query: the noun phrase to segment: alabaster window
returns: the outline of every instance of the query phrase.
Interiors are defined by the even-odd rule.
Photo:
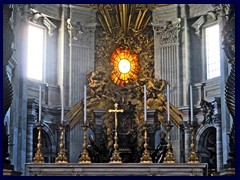
[[[206,53],[207,71],[207,79],[211,79],[220,76],[220,49],[219,30],[219,26],[218,24],[214,24],[216,25],[209,26],[205,28],[205,41]]]
[[[132,80],[136,82],[139,71],[138,57],[135,53],[128,49],[123,49],[120,47],[119,46],[113,53],[110,60],[110,63],[113,68],[111,75],[111,80],[112,78],[113,82],[120,86],[123,86],[129,82],[129,80]]]
[[[37,25],[33,24],[30,23],[28,27],[28,40],[27,59],[27,77],[34,80],[41,81],[43,80],[43,67],[45,56],[45,28]]]

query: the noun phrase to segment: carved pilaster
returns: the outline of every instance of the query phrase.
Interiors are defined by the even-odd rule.
[[[152,23],[153,27],[154,35],[154,55],[155,63],[154,67],[155,71],[155,77],[157,78],[166,80],[173,88],[177,88],[176,90],[171,93],[170,97],[173,103],[177,105],[179,104],[179,99],[178,94],[177,94],[180,82],[179,81],[179,58],[178,60],[179,54],[179,33],[181,25],[181,20],[182,19],[178,18],[173,21],[155,21]]]

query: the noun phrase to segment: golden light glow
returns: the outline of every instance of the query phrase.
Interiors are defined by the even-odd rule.
[[[139,67],[137,54],[133,53],[131,50],[127,49],[125,49],[117,48],[113,53],[111,57],[110,63],[113,68],[112,72],[111,73],[111,78],[116,85],[124,86],[124,84],[128,83],[131,78],[134,82],[135,80],[136,82],[139,71]]]
[[[131,66],[130,62],[126,59],[123,59],[119,61],[119,66],[118,64],[119,70],[121,73],[128,73],[130,70],[130,66]]]

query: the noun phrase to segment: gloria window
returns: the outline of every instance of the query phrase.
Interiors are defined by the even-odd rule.
[[[113,66],[113,69],[111,73],[111,78],[115,84],[120,85],[118,86],[123,86],[129,82],[129,80],[131,80],[136,81],[139,72],[140,66],[139,68],[138,57],[136,53],[135,53],[130,49],[125,49],[121,47],[118,47],[113,53],[111,57],[110,62],[111,66]]]
[[[45,53],[45,28],[33,24],[29,24],[28,31],[28,42],[27,61],[27,77],[32,79],[42,81],[43,77],[43,65]]]
[[[207,79],[211,79],[220,76],[220,50],[219,31],[219,26],[218,24],[214,24],[216,25],[209,26],[205,28],[205,38],[206,56],[207,74]]]

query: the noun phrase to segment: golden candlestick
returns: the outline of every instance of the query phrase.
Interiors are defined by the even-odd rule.
[[[56,163],[68,163],[67,160],[66,155],[65,157],[64,142],[64,135],[65,129],[64,129],[65,127],[63,122],[61,122],[60,127],[60,145],[59,143],[60,150],[57,157],[56,158],[55,164]]]
[[[191,132],[191,151],[189,155],[189,158],[188,163],[199,163],[198,154],[195,150],[194,137],[194,126],[192,121],[191,124],[190,128]]]
[[[114,140],[115,140],[114,147],[114,151],[111,158],[110,159],[110,163],[122,163],[122,160],[118,151],[118,142],[117,144],[118,139],[117,135],[117,131],[115,129],[115,133]]]
[[[110,159],[110,163],[122,163],[122,160],[118,151],[118,142],[117,127],[117,113],[119,112],[123,113],[124,110],[122,109],[116,109],[118,108],[118,104],[116,102],[114,105],[115,109],[109,109],[108,113],[109,111],[110,113],[113,112],[115,113],[115,131],[114,142],[115,140],[114,145],[114,151],[111,158]]]
[[[172,126],[170,122],[171,121],[168,121],[167,128],[166,127],[168,134],[168,143],[167,147],[168,149],[166,154],[166,158],[165,156],[163,163],[175,163],[175,160],[174,155],[172,151],[171,137],[171,133],[170,135]]]
[[[145,139],[144,147],[144,151],[141,158],[140,163],[152,163],[152,159],[150,155],[150,153],[148,149],[148,138],[147,129],[147,125],[145,122],[144,135],[144,141]]]
[[[42,142],[41,136],[41,132],[42,126],[41,128],[41,123],[39,123],[37,127],[38,131],[38,137],[37,152],[36,151],[35,155],[33,159],[34,163],[44,163],[44,160],[42,152],[42,144],[41,140]]]
[[[83,148],[83,152],[82,152],[80,157],[79,159],[79,163],[91,163],[91,157],[90,159],[89,154],[87,150],[87,126],[84,122],[83,128],[84,134]]]

